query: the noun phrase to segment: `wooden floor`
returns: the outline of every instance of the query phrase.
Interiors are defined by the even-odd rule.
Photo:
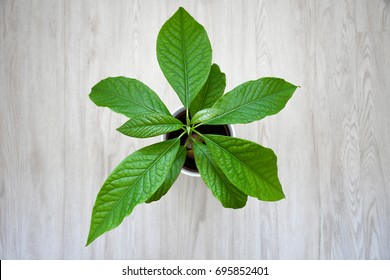
[[[0,259],[390,259],[390,1],[377,0],[347,1],[224,1],[220,0],[176,1],[60,1],[46,0],[24,1],[0,0]],[[107,175],[125,156],[146,145],[159,141],[159,137],[143,140],[127,138],[114,130],[127,119],[104,108],[98,108],[87,98],[91,87],[105,77],[122,75],[140,79],[156,91],[172,111],[180,105],[179,100],[164,78],[155,55],[156,37],[161,26],[182,4],[207,30],[213,47],[213,59],[227,75],[227,91],[245,81],[264,76],[280,77],[301,86],[281,114],[251,124],[235,126],[238,137],[252,140],[272,148],[278,156],[279,174],[287,199],[276,203],[265,203],[252,198],[242,210],[225,210],[200,180],[181,175],[168,195],[156,204],[138,206],[122,225],[85,248],[92,207],[97,193]]]

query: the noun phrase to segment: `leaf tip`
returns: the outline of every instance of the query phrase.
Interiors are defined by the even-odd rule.
[[[174,15],[177,14],[188,14],[188,13],[184,8],[180,6],[177,11],[176,11]]]
[[[87,241],[85,245],[85,247],[88,247],[95,239],[96,238],[91,238],[91,235],[89,235]]]
[[[91,229],[90,229],[85,247],[87,247],[100,236],[104,233],[100,233],[95,231],[91,231]]]
[[[91,101],[96,104],[95,100],[93,99],[95,99],[94,96],[93,88],[92,87],[91,91],[88,96]]]
[[[116,131],[121,132],[119,133],[123,133],[122,128],[123,130],[123,125],[121,126],[117,128],[116,127]]]
[[[281,193],[280,197],[279,197],[273,201],[279,201],[285,199],[286,199],[286,197],[283,191],[281,189]]]

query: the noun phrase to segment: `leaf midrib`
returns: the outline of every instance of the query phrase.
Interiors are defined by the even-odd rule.
[[[188,111],[189,107],[189,103],[188,82],[187,63],[186,48],[184,37],[184,19],[183,15],[184,13],[183,10],[180,14],[180,20],[181,24],[180,26],[181,38],[182,52],[183,58],[182,56],[184,67],[183,72],[184,70],[184,79],[185,91],[184,95],[185,101],[185,106]]]
[[[182,126],[182,124],[174,123],[159,123],[155,124],[145,124],[133,125],[129,127],[124,127],[130,129],[132,128],[147,127],[157,126],[155,127],[166,126],[171,126],[169,127],[176,126],[174,127],[178,126],[180,129]]]

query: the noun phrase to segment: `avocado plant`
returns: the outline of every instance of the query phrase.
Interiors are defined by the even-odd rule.
[[[94,85],[89,96],[97,106],[103,106],[126,116],[130,119],[116,130],[129,137],[145,138],[179,131],[176,137],[145,147],[127,156],[112,172],[106,180],[98,194],[93,209],[87,246],[102,234],[117,227],[132,211],[136,205],[156,201],[166,194],[179,175],[188,155],[194,156],[197,168],[205,184],[224,207],[237,209],[245,206],[248,195],[263,201],[277,201],[285,197],[277,173],[277,158],[272,150],[250,141],[229,136],[202,133],[202,126],[212,126],[249,123],[277,113],[285,106],[297,87],[280,78],[268,77],[246,82],[224,94],[226,83],[225,75],[216,64],[212,64],[212,49],[205,29],[184,8],[179,8],[175,14],[165,22],[158,34],[157,43],[157,59],[163,73],[183,104],[185,111],[185,119],[181,121],[173,116],[155,92],[138,80],[125,77],[109,77]]]

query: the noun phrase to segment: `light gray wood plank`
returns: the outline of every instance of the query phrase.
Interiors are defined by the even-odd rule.
[[[2,247],[1,258],[13,258],[17,259],[30,258],[60,258],[64,247],[63,241],[66,234],[62,223],[63,217],[60,210],[64,205],[64,94],[64,24],[62,2],[54,3],[50,1],[31,1],[27,3],[19,1],[2,1],[1,38],[2,73],[0,78],[1,110],[0,124],[1,146],[0,170],[1,186],[1,221],[0,236]]]
[[[387,215],[390,210],[390,187],[389,182],[390,152],[389,145],[390,133],[388,119],[389,109],[390,104],[389,97],[390,82],[387,77],[390,72],[389,62],[390,56],[389,48],[383,47],[390,44],[390,33],[362,33],[357,36],[358,59],[357,64],[358,77],[355,114],[356,118],[354,129],[358,137],[355,144],[358,148],[358,153],[355,163],[350,165],[354,175],[354,182],[356,189],[360,188],[359,200],[352,205],[351,210],[360,214],[362,219],[356,221],[355,231],[362,231],[364,258],[377,259],[389,258],[389,251],[384,251],[380,248],[389,246],[388,234],[390,229],[390,223]],[[354,188],[350,191],[357,192]]]
[[[320,209],[321,215],[321,228],[320,253],[321,257],[326,259],[339,258],[357,258],[362,257],[361,253],[362,241],[360,232],[354,232],[352,225],[360,218],[350,213],[350,203],[355,203],[357,194],[351,190],[351,182],[348,163],[343,162],[343,155],[348,147],[349,143],[345,143],[344,137],[346,112],[350,110],[356,89],[356,56],[354,16],[352,2],[346,1],[339,1],[331,4],[323,2],[317,4],[317,32],[318,36],[316,61],[317,79],[318,83],[316,92],[315,115],[315,125],[321,136],[316,139],[319,151],[319,185],[321,189]]]
[[[372,1],[366,0],[362,0],[360,1],[354,1],[356,13],[356,30],[360,32],[365,32],[369,31],[374,32],[386,31],[390,31],[390,1],[386,0],[376,0]]]

